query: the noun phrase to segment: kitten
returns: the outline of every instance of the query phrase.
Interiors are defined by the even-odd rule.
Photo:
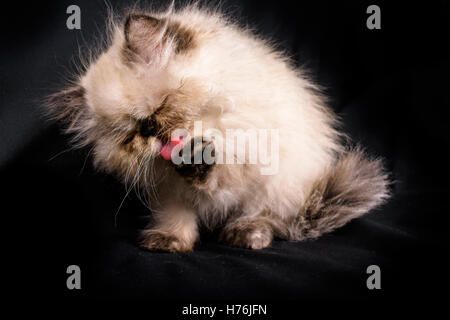
[[[308,80],[303,71],[294,67],[285,55],[247,30],[239,27],[219,12],[194,6],[163,12],[130,11],[112,23],[110,45],[71,86],[49,97],[47,104],[52,115],[66,124],[66,131],[74,135],[75,146],[93,145],[95,166],[116,175],[130,188],[136,187],[144,197],[152,215],[151,224],[143,231],[141,244],[145,249],[178,252],[191,251],[199,237],[198,225],[221,229],[220,239],[229,245],[255,249],[267,248],[275,237],[296,241],[316,237],[333,230],[362,215],[388,199],[388,179],[379,160],[369,159],[359,148],[349,149],[344,147],[337,126],[337,117],[326,105],[316,86]],[[218,153],[218,142],[204,133],[210,129],[223,134],[231,129],[242,129],[237,137],[249,129],[276,129],[277,137],[271,135],[270,142],[279,142],[274,148],[279,161],[274,174],[263,174],[262,169],[268,164],[250,163],[246,156],[243,163],[173,163],[176,155],[202,153],[208,146]],[[177,150],[173,132],[181,128],[190,133]],[[231,160],[241,157],[242,150],[223,148]],[[194,126],[200,120],[203,127],[195,133]],[[234,141],[233,137],[224,139],[225,144]]]

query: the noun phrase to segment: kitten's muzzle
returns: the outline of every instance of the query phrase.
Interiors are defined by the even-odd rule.
[[[138,126],[140,135],[145,138],[152,136],[156,137],[158,134],[158,125],[153,117],[143,119],[139,121]]]
[[[153,116],[148,118],[139,120],[138,125],[138,131],[140,135],[144,138],[154,137],[160,140],[163,144],[167,143],[170,139],[170,137],[166,136],[163,129],[161,124],[160,124]]]

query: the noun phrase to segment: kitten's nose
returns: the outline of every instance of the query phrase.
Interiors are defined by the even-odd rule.
[[[147,138],[151,136],[156,136],[158,133],[156,121],[151,117],[139,121],[139,131],[141,136],[145,138]]]

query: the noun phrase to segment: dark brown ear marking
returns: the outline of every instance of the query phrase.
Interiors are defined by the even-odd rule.
[[[181,53],[193,48],[194,46],[194,37],[193,33],[176,22],[171,22],[167,27],[167,35],[174,38],[177,44],[175,51],[177,53]]]
[[[54,119],[61,120],[69,124],[76,120],[85,107],[85,91],[83,87],[79,85],[74,86],[60,91],[47,97],[45,104],[47,106],[50,117]]]
[[[182,27],[179,23],[170,21],[165,18],[160,19],[143,14],[131,14],[127,16],[124,25],[125,44],[124,53],[125,61],[132,61],[134,55],[136,55],[148,63],[163,52],[171,39],[175,45],[173,49],[175,53],[181,53],[193,48],[194,41],[194,34],[186,28]]]

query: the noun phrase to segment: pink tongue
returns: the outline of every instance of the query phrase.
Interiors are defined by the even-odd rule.
[[[163,158],[167,160],[171,160],[172,155],[172,151],[174,148],[176,146],[181,143],[182,143],[182,139],[178,138],[173,138],[171,141],[162,146],[160,153]]]

